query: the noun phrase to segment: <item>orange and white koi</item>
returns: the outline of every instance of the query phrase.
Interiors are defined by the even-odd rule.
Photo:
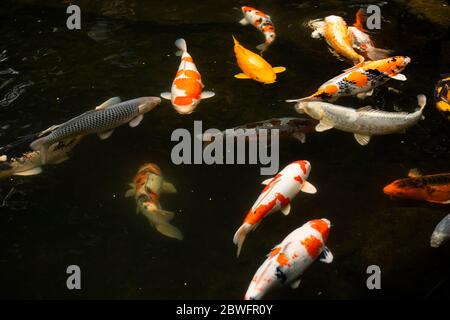
[[[441,204],[450,204],[450,173],[428,175],[422,176],[417,169],[411,169],[408,175],[408,178],[396,180],[390,184],[384,187],[383,191],[385,194],[393,197],[410,199],[424,201]]]
[[[169,223],[174,217],[174,213],[162,209],[159,200],[161,193],[176,193],[175,187],[170,183],[165,181],[162,176],[161,169],[156,164],[148,163],[140,167],[130,186],[131,188],[126,192],[125,197],[134,197],[137,204],[137,213],[142,213],[148,220],[158,231],[166,236],[182,240],[183,238],[181,231],[177,228]]]
[[[301,227],[292,232],[279,244],[272,249],[264,263],[259,267],[254,276],[245,295],[245,300],[260,300],[271,290],[284,285],[290,285],[294,290],[298,287],[301,281],[301,277],[306,269],[321,255],[324,256],[319,260],[325,263],[330,263],[334,260],[331,252],[325,245],[331,225],[329,220],[325,219],[316,219],[308,222]]]
[[[450,74],[446,75],[443,75],[444,78],[439,81],[436,86],[434,95],[436,100],[436,107],[439,111],[446,119],[450,121]]]
[[[337,56],[341,56],[351,61],[356,65],[360,64],[364,62],[364,57],[356,52],[353,48],[351,36],[346,23],[342,17],[331,15],[322,20],[320,19],[309,22],[309,24],[314,30],[311,35],[314,38],[324,37],[331,49],[329,50]]]
[[[165,92],[161,93],[161,97],[165,99],[170,100],[176,111],[181,114],[189,114],[193,112],[202,99],[213,97],[215,93],[211,91],[202,91],[204,87],[200,74],[197,69],[193,59],[188,52],[186,42],[184,39],[177,39],[174,45],[181,50],[177,54],[181,55],[181,62],[180,64],[171,88],[171,92]]]
[[[259,55],[254,53],[240,45],[238,41],[233,36],[234,44],[234,50],[238,64],[243,73],[236,74],[234,77],[240,79],[252,79],[259,82],[266,84],[270,84],[276,82],[276,73],[280,73],[285,71],[287,69],[284,67],[273,67],[264,59]]]
[[[307,181],[312,167],[308,161],[303,160],[293,162],[286,167],[274,177],[261,182],[266,186],[248,213],[242,225],[236,232],[232,241],[237,245],[237,256],[239,256],[242,246],[247,234],[255,229],[264,218],[270,214],[279,210],[285,215],[290,214],[290,203],[295,196],[301,191],[312,194],[316,194],[317,190],[312,184]]]
[[[276,38],[275,28],[270,16],[266,14],[261,11],[251,7],[243,6],[241,9],[244,15],[243,19],[238,22],[242,25],[246,25],[250,24],[262,32],[265,38],[265,42],[255,47],[263,53]]]
[[[360,66],[356,66],[346,70],[341,74],[322,84],[314,94],[306,98],[291,100],[286,100],[286,102],[296,102],[308,100],[324,100],[332,102],[343,96],[351,96],[355,95],[361,99],[371,95],[375,88],[386,83],[389,79],[393,79],[401,81],[406,81],[406,76],[401,73],[410,62],[411,58],[403,56],[396,56],[380,60],[366,62]]]
[[[364,25],[366,18],[364,14],[362,9],[359,9],[356,14],[356,21],[353,26],[348,27],[352,43],[353,48],[364,55],[371,60],[378,60],[387,58],[393,51],[384,49],[376,48],[374,43],[370,36],[369,37],[368,31],[364,29]]]

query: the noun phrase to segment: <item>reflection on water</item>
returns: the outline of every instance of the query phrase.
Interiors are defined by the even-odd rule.
[[[367,148],[358,147],[352,136],[335,130],[309,135],[304,145],[294,140],[282,141],[280,148],[281,168],[294,160],[307,159],[312,165],[310,180],[320,191],[314,196],[298,195],[289,216],[273,213],[248,239],[242,256],[236,260],[232,236],[260,192],[262,178],[258,166],[174,166],[170,159],[172,130],[182,127],[192,131],[194,120],[203,120],[203,126],[222,129],[273,118],[299,116],[284,100],[309,95],[321,84],[349,66],[328,53],[325,42],[312,40],[306,22],[331,14],[339,14],[351,22],[361,1],[261,1],[258,5],[270,14],[277,29],[277,40],[264,55],[273,66],[282,65],[287,68],[275,84],[268,86],[233,78],[239,71],[233,54],[231,34],[237,35],[241,43],[252,49],[262,41],[256,29],[239,26],[241,1],[196,1],[195,5],[173,1],[79,1],[82,11],[82,30],[73,32],[66,29],[65,1],[23,0],[1,2],[2,31],[0,35],[0,146],[20,137],[46,128],[90,109],[113,96],[121,96],[123,100],[144,96],[154,96],[169,89],[179,63],[173,42],[184,36],[206,86],[217,95],[201,103],[192,115],[181,118],[167,102],[147,114],[138,128],[121,127],[107,140],[101,141],[94,136],[82,140],[69,161],[56,166],[47,166],[41,175],[0,181],[0,269],[1,297],[49,298],[236,298],[242,298],[251,278],[269,250],[290,232],[312,218],[328,218],[333,224],[327,244],[336,258],[331,265],[315,263],[307,272],[298,290],[283,288],[267,296],[272,299],[383,298],[411,297],[430,298],[450,296],[448,244],[436,250],[429,247],[429,240],[434,227],[448,211],[446,207],[417,202],[392,200],[383,195],[382,186],[417,167],[427,174],[450,171],[449,123],[435,111],[431,97],[440,74],[449,72],[448,35],[444,22],[434,21],[418,7],[411,11],[411,2],[395,1],[382,5],[383,31],[373,33],[377,45],[411,57],[412,61],[405,71],[408,82],[390,82],[365,101],[349,98],[339,100],[340,104],[358,108],[369,104],[388,110],[414,111],[416,94],[423,93],[430,97],[423,121],[403,135],[376,137]],[[179,192],[163,197],[161,206],[177,212],[177,224],[184,232],[183,242],[161,236],[142,216],[135,214],[135,205],[123,196],[137,169],[146,162],[158,163],[167,179],[176,185]],[[76,262],[83,269],[83,292],[69,292],[65,287],[65,267]],[[368,291],[365,286],[367,265],[378,264],[382,271],[382,291]]]

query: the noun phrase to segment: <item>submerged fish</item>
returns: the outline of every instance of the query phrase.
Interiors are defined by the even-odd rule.
[[[233,242],[237,245],[237,256],[239,256],[242,246],[247,234],[255,229],[264,218],[273,212],[280,211],[285,215],[290,214],[290,203],[295,196],[301,191],[312,194],[316,194],[317,190],[312,184],[307,181],[311,168],[309,161],[302,160],[293,162],[287,166],[273,178],[270,178],[262,182],[266,186],[248,213],[242,225],[236,232],[233,238]]]
[[[52,145],[66,139],[81,135],[85,135],[97,133],[101,139],[107,139],[112,133],[115,128],[128,122],[131,127],[136,127],[142,120],[144,114],[160,104],[161,99],[157,97],[143,97],[131,100],[120,102],[120,98],[116,97],[108,100],[94,110],[88,111],[60,125],[53,126],[41,133],[48,134],[33,141],[29,146],[34,150],[39,150],[41,156],[42,164],[46,164],[48,150]]]
[[[319,260],[325,263],[330,263],[334,260],[331,252],[325,245],[331,225],[329,220],[325,219],[318,219],[312,220],[292,232],[279,244],[272,249],[264,263],[259,267],[254,276],[245,295],[245,300],[259,300],[271,290],[284,285],[289,285],[294,289],[298,287],[301,281],[301,277],[306,269],[322,254],[324,256]]]
[[[379,60],[366,62],[360,66],[356,66],[347,70],[343,73],[324,83],[319,88],[314,94],[305,98],[285,101],[290,102],[297,102],[307,100],[326,100],[332,102],[340,97],[357,95],[360,99],[373,94],[373,89],[385,83],[390,79],[402,81],[406,81],[406,76],[401,73],[406,66],[410,63],[411,59],[408,57],[397,56]]]
[[[357,51],[363,54],[371,60],[378,60],[387,58],[393,51],[384,49],[376,48],[373,41],[365,29],[364,30],[363,24],[366,20],[365,16],[362,9],[359,9],[356,14],[356,21],[353,26],[349,27],[348,30],[350,34],[352,45]]]
[[[202,91],[204,87],[200,74],[197,69],[193,59],[187,51],[187,45],[185,39],[179,39],[174,43],[180,50],[181,62],[171,88],[171,92],[167,92],[161,93],[161,97],[165,99],[170,100],[176,111],[181,114],[188,114],[192,113],[201,100],[212,97],[216,94],[211,91]]]
[[[432,247],[437,248],[448,241],[450,237],[450,214],[447,215],[447,216],[442,219],[436,227],[432,234],[430,241],[431,248]]]
[[[450,75],[444,78],[437,83],[435,90],[436,107],[446,119],[450,121]]]
[[[389,112],[373,109],[369,106],[364,107],[356,110],[355,109],[318,101],[300,101],[296,106],[297,112],[307,114],[313,118],[320,121],[316,127],[316,131],[321,132],[334,128],[346,132],[354,133],[355,140],[361,145],[367,145],[370,141],[371,136],[376,135],[385,135],[395,133],[401,133],[410,127],[414,125],[423,118],[423,110],[426,104],[426,97],[419,94],[418,99],[419,110],[412,113],[398,112]]]
[[[181,240],[184,238],[180,230],[169,223],[174,217],[174,213],[169,211],[163,210],[159,202],[160,194],[163,193],[176,193],[175,187],[170,183],[164,180],[160,169],[156,164],[148,163],[140,167],[130,186],[131,188],[126,192],[125,197],[134,197],[137,204],[137,213],[142,213],[148,220],[158,231],[166,236]]]
[[[314,38],[324,37],[326,41],[331,48],[332,53],[338,56],[342,56],[351,61],[356,65],[364,63],[364,57],[356,52],[353,48],[351,35],[343,18],[339,16],[331,15],[322,20],[320,19],[312,21],[309,24],[314,30],[311,36]]]
[[[271,20],[270,16],[266,14],[261,11],[251,7],[243,6],[241,9],[244,15],[243,19],[239,21],[240,24],[245,25],[251,24],[256,28],[262,32],[265,38],[265,42],[255,47],[263,53],[275,39],[276,36],[274,24]]]
[[[40,134],[36,133],[24,137],[15,142],[0,148],[0,179],[7,178],[13,175],[24,176],[36,175],[42,172],[41,164],[42,164],[40,153],[39,151],[32,150],[30,147],[30,143],[39,138]],[[47,152],[47,164],[58,164],[67,160],[72,150],[79,142],[82,138],[82,136],[76,136],[74,137],[62,140],[55,144],[51,145]]]
[[[260,56],[252,52],[240,45],[238,41],[233,36],[234,44],[234,50],[238,64],[243,73],[236,74],[234,78],[243,79],[252,79],[265,84],[270,84],[276,82],[276,73],[284,72],[287,69],[283,67],[273,67],[265,60]]]
[[[271,137],[270,132],[272,130],[278,130],[279,138],[283,139],[292,138],[296,139],[303,143],[306,141],[306,133],[314,132],[314,128],[318,121],[306,118],[294,118],[287,117],[285,118],[274,118],[258,122],[250,123],[229,129],[224,130],[219,134],[203,134],[203,140],[207,146],[213,140],[218,137],[235,137],[237,138],[242,137],[249,141],[254,140],[258,140],[260,130],[267,130],[267,142],[270,146]]]
[[[428,175],[422,176],[416,168],[409,171],[408,178],[397,180],[383,188],[383,192],[387,195],[394,197],[418,200],[441,204],[450,204],[450,173]]]

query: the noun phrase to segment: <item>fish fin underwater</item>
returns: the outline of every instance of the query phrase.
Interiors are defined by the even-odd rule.
[[[291,288],[295,290],[296,289],[298,288],[301,283],[301,279],[299,276],[299,278],[293,281],[290,285]]]
[[[172,183],[168,182],[163,182],[162,188],[162,192],[167,193],[177,193],[177,191],[175,187]]]
[[[291,211],[291,207],[289,203],[288,202],[285,206],[280,208],[280,210],[283,214],[284,215],[286,216],[289,215],[290,211]]]
[[[392,50],[371,47],[367,49],[367,55],[369,59],[374,61],[384,59],[390,56],[393,52]]]
[[[324,248],[321,254],[321,258],[319,260],[324,263],[328,264],[333,262],[334,258],[333,254],[332,253],[329,249],[328,247],[324,247]]]
[[[169,92],[164,92],[159,95],[164,99],[169,100],[173,99],[172,98],[172,94]]]
[[[285,69],[287,68],[280,66],[276,66],[278,67],[274,67],[272,68],[273,72],[277,74],[277,73],[281,73],[287,70]]]
[[[237,250],[237,254],[236,257],[239,257],[240,254],[242,249],[243,244],[248,233],[254,229],[254,226],[248,223],[243,223],[236,232],[233,238],[233,243],[238,246]]]
[[[261,54],[267,50],[270,44],[265,42],[256,46],[256,49],[260,51]]]
[[[160,233],[168,237],[177,239],[178,240],[183,240],[183,235],[181,231],[176,227],[168,223],[160,223],[155,226],[155,227]]]
[[[239,79],[252,79],[251,77],[244,73],[239,73],[233,76],[236,78]]]
[[[112,134],[114,130],[109,130],[111,131],[101,132],[97,134],[98,136],[101,140],[105,140],[109,138]]]
[[[95,108],[95,110],[99,110],[106,109],[110,107],[120,103],[121,102],[121,98],[119,97],[113,97],[104,102],[100,105]]]
[[[301,133],[295,132],[297,133],[293,133],[292,136],[296,139],[302,143],[305,143],[306,141],[306,135],[305,133]]]
[[[143,120],[143,116],[144,115],[140,114],[129,122],[129,126],[133,128],[138,126],[141,122]]]
[[[333,125],[325,123],[324,121],[320,121],[315,128],[316,131],[319,132],[323,132],[328,130],[333,129]]]
[[[43,171],[41,167],[38,167],[28,170],[14,173],[13,175],[20,176],[29,176],[36,175],[40,174]]]
[[[310,194],[316,194],[317,192],[317,188],[309,182],[305,180],[301,190],[302,192]]]
[[[215,93],[211,91],[203,91],[200,96],[200,99],[207,99],[215,96]]]
[[[371,137],[367,135],[363,135],[355,133],[354,136],[354,137],[358,143],[362,146],[366,146],[370,141],[370,139]]]

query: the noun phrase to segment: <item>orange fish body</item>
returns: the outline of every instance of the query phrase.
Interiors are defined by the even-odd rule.
[[[438,174],[422,176],[411,171],[408,178],[397,180],[386,186],[383,190],[385,194],[393,197],[424,201],[441,204],[450,204],[450,173],[442,174]]]
[[[313,38],[324,37],[328,44],[336,54],[345,58],[353,62],[354,65],[361,64],[365,60],[363,56],[357,53],[353,48],[351,36],[346,23],[341,17],[332,15],[333,16],[328,16],[323,20],[316,20],[309,24],[315,29],[312,35]]]
[[[181,62],[178,70],[172,85],[171,92],[167,92],[161,93],[161,97],[165,99],[170,100],[176,111],[181,114],[189,114],[193,112],[202,99],[213,97],[215,94],[210,91],[202,91],[204,87],[200,74],[197,69],[193,59],[187,51],[186,41],[183,39],[179,39],[174,43],[180,49],[181,57]]]
[[[238,65],[243,72],[235,75],[236,78],[241,79],[252,79],[256,81],[261,82],[265,84],[270,84],[276,82],[276,74],[287,70],[283,67],[272,67],[267,61],[257,54],[254,53],[240,45],[238,41],[233,37],[234,43],[234,50],[236,57]]]

